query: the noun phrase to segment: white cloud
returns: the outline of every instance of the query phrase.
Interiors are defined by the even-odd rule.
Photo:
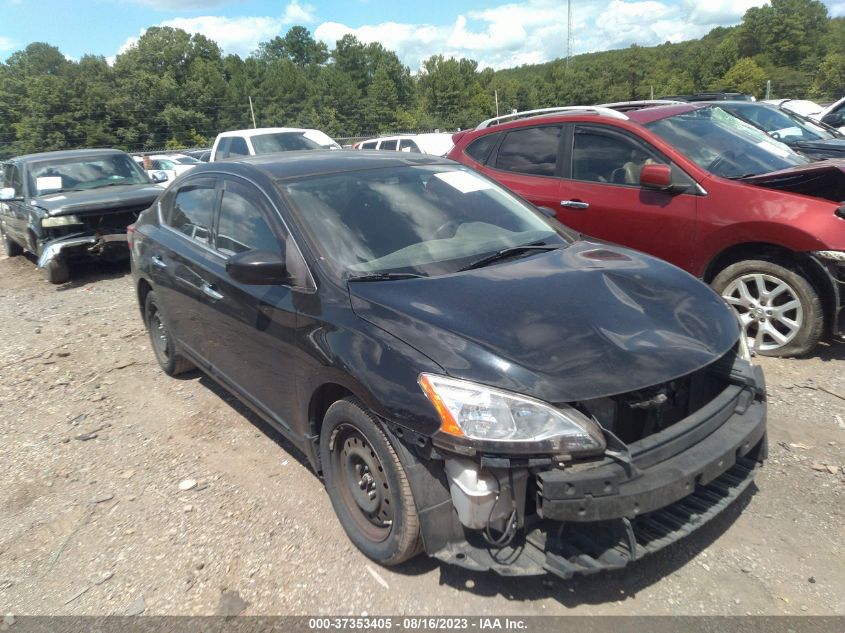
[[[17,48],[18,45],[16,41],[11,38],[4,36],[0,36],[0,52],[10,51]]]
[[[282,20],[286,24],[298,24],[296,25],[310,24],[316,21],[315,8],[311,5],[302,5],[296,0],[292,0],[286,7]]]
[[[711,27],[720,26],[727,26],[739,23],[747,10],[753,7],[758,7],[766,4],[766,0],[683,0],[682,9],[687,12],[685,16],[688,21],[697,24]]]
[[[291,0],[280,17],[244,16],[237,17],[203,16],[188,18],[173,18],[161,22],[155,26],[168,26],[204,35],[218,44],[225,53],[232,53],[245,57],[258,48],[259,43],[269,40],[278,35],[283,35],[290,26],[312,23],[315,19],[314,6],[301,4],[296,0]],[[118,55],[137,43],[144,30],[136,37],[130,37],[119,48]],[[163,4],[165,0],[138,0],[144,2],[159,2]],[[192,0],[197,5],[204,0]]]
[[[343,35],[352,34],[365,43],[378,42],[395,53],[415,72],[423,61],[435,54],[475,59],[481,67],[503,68],[547,61],[565,56],[567,51],[567,0],[524,0],[467,12],[442,23],[418,23],[385,22],[352,26],[332,21],[318,22],[316,9],[302,0],[290,0],[279,16],[173,18],[159,24],[204,34],[220,44],[224,51],[245,56],[255,50],[260,42],[285,33],[293,24],[318,25],[313,29],[314,37],[332,48]],[[738,24],[749,7],[765,4],[767,0],[573,0],[572,5],[572,41],[575,54],[639,45],[648,46],[700,37],[714,27]],[[223,0],[133,0],[159,6],[211,6]],[[826,0],[831,15],[845,15],[845,0]],[[138,38],[130,38],[120,50],[124,49]]]
[[[178,0],[178,3],[171,0],[131,0],[132,2],[159,10],[182,11],[186,10],[207,9],[228,4],[233,0]]]

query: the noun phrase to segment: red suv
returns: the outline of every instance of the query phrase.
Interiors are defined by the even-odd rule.
[[[845,162],[827,161],[813,162],[713,104],[676,104],[623,112],[603,107],[570,107],[520,113],[483,122],[475,129],[454,135],[455,146],[447,156],[489,175],[538,206],[552,209],[561,222],[585,234],[645,251],[669,261],[711,284],[737,311],[749,341],[762,355],[800,355],[811,351],[822,336],[843,336],[842,285],[845,281],[845,181]]]

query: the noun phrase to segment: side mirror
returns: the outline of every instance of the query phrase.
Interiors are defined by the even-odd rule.
[[[159,183],[166,182],[169,178],[166,172],[157,170],[151,172],[151,177],[154,183]]]
[[[843,115],[837,112],[835,113],[830,113],[821,118],[821,122],[832,127],[842,127],[845,123],[843,120]]]
[[[669,189],[672,185],[672,181],[671,166],[663,164],[647,164],[642,167],[640,174],[640,186],[652,189],[664,190]]]
[[[247,285],[273,285],[289,283],[290,279],[286,266],[284,255],[268,251],[258,250],[242,252],[230,257],[226,265],[226,271],[234,280]]]
[[[15,189],[11,187],[7,187],[0,189],[0,201],[10,201],[16,199],[16,194]]]

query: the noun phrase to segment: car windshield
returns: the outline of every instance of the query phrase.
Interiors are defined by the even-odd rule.
[[[251,138],[256,155],[295,150],[300,150],[321,149],[324,147],[319,143],[306,137],[305,132],[297,131],[299,132],[282,132],[258,135]]]
[[[193,157],[185,155],[186,156],[173,157],[170,159],[173,163],[181,165],[192,165],[199,164],[200,161]]]
[[[314,177],[294,182],[281,182],[280,186],[296,210],[318,252],[343,277],[358,277],[380,273],[409,273],[429,276],[454,272],[482,258],[505,249],[527,245],[559,246],[570,242],[563,229],[556,229],[533,210],[501,187],[467,169],[444,165],[432,166],[401,166]]]
[[[769,134],[774,138],[785,142],[829,140],[842,137],[841,135],[825,128],[821,125],[792,112],[774,107],[762,105],[742,106],[734,108],[727,108],[730,112],[754,125]]]
[[[648,123],[646,127],[674,146],[702,168],[716,175],[728,178],[738,178],[766,173],[808,163],[808,159],[796,153],[786,145],[775,140],[760,130],[748,124],[717,106],[708,106]]]
[[[147,184],[149,180],[139,165],[127,155],[115,154],[114,155],[96,156],[59,160],[52,160],[33,164],[29,170],[29,187],[33,195],[66,191],[94,189],[114,185]]]

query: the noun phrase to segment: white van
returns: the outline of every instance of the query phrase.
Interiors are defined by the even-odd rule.
[[[260,155],[293,150],[328,149],[341,149],[340,145],[323,132],[314,129],[278,127],[228,131],[218,134],[211,151],[210,162],[247,156]]]

